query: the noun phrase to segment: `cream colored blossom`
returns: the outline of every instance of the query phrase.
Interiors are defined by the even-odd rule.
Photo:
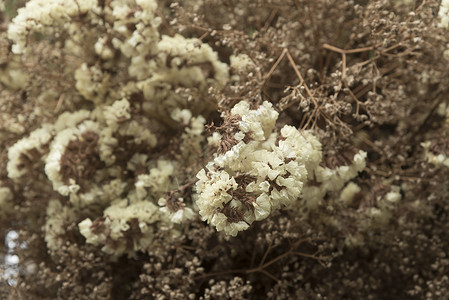
[[[431,141],[427,141],[420,144],[425,149],[424,156],[427,161],[432,164],[438,167],[440,166],[449,167],[449,157],[444,152],[440,153],[434,153],[436,152],[430,150],[432,143]]]
[[[24,162],[21,160],[25,157],[27,157],[32,161],[36,158],[31,155],[31,151],[35,150],[39,153],[43,153],[45,148],[53,138],[53,126],[49,124],[45,124],[42,128],[37,129],[31,133],[28,137],[22,139],[9,148],[8,153],[8,157],[7,170],[9,178],[13,179],[17,179],[25,174],[28,171],[23,167]]]
[[[66,196],[77,191],[75,178],[68,178],[73,180],[68,183],[63,181],[63,176],[61,166],[61,160],[66,151],[67,147],[71,141],[83,141],[83,133],[92,132],[95,134],[99,134],[100,130],[99,124],[90,120],[86,120],[75,128],[68,128],[58,133],[52,142],[50,147],[51,149],[46,159],[45,172],[50,181],[52,182],[54,190],[58,191],[62,195]]]
[[[161,197],[167,192],[175,188],[175,186],[171,179],[175,174],[177,167],[177,163],[172,161],[166,160],[158,160],[156,166],[150,169],[148,173],[138,175],[137,180],[135,184],[136,190],[138,197],[142,199],[150,195],[152,200],[157,201]]]
[[[118,123],[126,121],[130,119],[131,119],[130,109],[130,105],[127,99],[121,99],[123,100],[116,101],[110,106],[105,107],[105,109],[103,113],[107,125],[113,128],[118,127]]]
[[[191,220],[195,217],[195,213],[192,209],[192,208],[186,206],[183,198],[179,198],[175,200],[176,202],[176,209],[169,207],[174,205],[167,205],[167,199],[165,198],[160,198],[158,201],[158,205],[161,206],[160,210],[164,215],[168,215],[170,219],[170,221],[176,224],[184,223],[185,222]]]
[[[8,38],[14,41],[12,48],[13,53],[21,53],[26,51],[27,43],[27,37],[36,32],[47,34],[53,34],[56,28],[63,28],[65,23],[71,20],[72,17],[78,16],[87,13],[96,5],[96,1],[86,0],[31,0],[26,3],[25,7],[19,9],[17,14],[8,28]]]
[[[131,255],[138,251],[148,251],[153,241],[155,231],[159,230],[163,226],[167,226],[170,222],[168,216],[159,210],[155,204],[147,201],[139,201],[128,205],[128,199],[116,202],[104,211],[104,217],[94,222],[89,219],[80,222],[78,226],[82,235],[86,238],[86,242],[95,245],[103,245],[102,250],[112,255],[119,256],[126,253]],[[176,234],[172,230],[168,234]],[[129,244],[128,239],[132,240],[132,244]]]
[[[367,155],[367,153],[361,150],[353,156],[353,164],[339,166],[334,169],[319,166],[315,172],[316,180],[321,183],[323,188],[328,191],[335,191],[339,190],[343,187],[346,182],[352,179],[357,176],[358,172],[362,171],[366,165],[365,159]]]
[[[202,143],[205,142],[205,137],[203,136],[203,132],[205,128],[204,125],[206,121],[204,117],[200,115],[195,117],[190,110],[176,108],[171,114],[171,118],[177,122],[182,126],[180,127],[185,127],[184,131],[181,135],[180,149],[180,155],[183,159],[182,160],[184,165],[189,166],[197,164],[196,155],[202,152]]]
[[[110,91],[110,76],[102,71],[98,66],[94,66],[88,67],[86,63],[84,63],[75,71],[76,87],[80,94],[88,100],[92,101],[97,104],[104,103],[108,101],[107,96]]]
[[[46,212],[47,216],[45,226],[45,241],[49,250],[56,250],[60,249],[63,245],[65,241],[65,236],[67,233],[67,227],[76,219],[76,215],[75,211],[67,206],[63,206],[58,200],[50,200]]]
[[[400,193],[400,188],[397,186],[390,186],[390,191],[385,194],[376,198],[376,207],[369,208],[366,212],[366,214],[371,220],[371,222],[365,225],[367,230],[371,230],[374,228],[380,228],[388,226],[393,217],[394,211],[402,197]]]
[[[10,188],[4,186],[0,186],[0,208],[1,206],[0,212],[0,216],[1,218],[5,217],[14,213],[14,197],[13,193]]]
[[[281,139],[279,139],[275,127],[278,114],[272,107],[271,103],[265,102],[256,109],[250,109],[249,104],[243,101],[235,105],[231,112],[231,116],[240,118],[237,124],[239,130],[234,136],[238,143],[226,152],[222,154],[216,154],[214,159],[207,164],[207,170],[202,170],[197,174],[198,182],[196,188],[198,195],[196,202],[202,219],[206,220],[218,230],[233,236],[239,231],[247,229],[254,221],[259,221],[268,217],[272,210],[290,207],[299,200],[303,186],[308,178],[308,169],[316,168],[321,159],[321,146],[314,136],[308,133],[302,133],[292,126],[284,126],[281,130]]]
[[[440,18],[440,24],[438,24],[442,27],[447,28],[449,27],[449,1],[447,0],[442,0],[440,6],[439,10],[438,15]]]
[[[254,63],[248,55],[244,54],[241,54],[237,55],[231,55],[230,58],[230,66],[236,70],[242,72],[255,67]]]
[[[226,171],[210,171],[207,175],[204,169],[197,174],[198,181],[196,185],[199,196],[196,202],[200,210],[199,212],[203,220],[211,220],[215,213],[216,208],[223,208],[223,206],[232,200],[232,190],[235,190],[238,186],[234,178],[229,175]]]
[[[342,190],[340,196],[341,201],[347,205],[350,205],[354,200],[355,195],[361,191],[361,189],[357,184],[353,182],[349,182]]]
[[[112,49],[107,45],[107,41],[106,37],[100,37],[95,44],[94,47],[96,54],[100,56],[102,59],[107,60],[112,59],[114,55],[113,49]]]

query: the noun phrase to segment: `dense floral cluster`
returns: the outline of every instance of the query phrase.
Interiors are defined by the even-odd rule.
[[[0,0],[0,238],[8,241],[0,252],[0,295],[16,299],[361,299],[441,299],[448,294],[449,250],[449,64],[449,1],[242,0],[186,0],[179,3],[165,0]]]
[[[20,186],[26,172],[25,161],[30,156],[44,164],[45,174],[55,191],[68,199],[71,205],[62,209],[47,208],[46,242],[54,250],[59,243],[52,240],[58,218],[73,221],[64,217],[75,209],[81,211],[99,205],[105,208],[104,216],[100,216],[94,221],[88,218],[79,224],[80,233],[86,237],[87,243],[104,245],[104,251],[119,256],[125,252],[146,251],[152,244],[152,232],[194,217],[192,208],[186,207],[181,198],[164,199],[166,193],[177,187],[174,178],[179,180],[184,177],[182,166],[187,164],[192,151],[201,151],[200,144],[205,139],[202,135],[205,120],[201,115],[194,117],[189,109],[201,112],[205,107],[189,105],[174,92],[178,86],[198,88],[199,92],[214,84],[220,86],[226,83],[228,75],[227,66],[217,60],[217,56],[208,45],[194,39],[187,39],[179,35],[172,37],[158,34],[160,19],[154,15],[157,5],[155,1],[140,1],[134,2],[112,1],[108,7],[99,7],[93,2],[30,1],[18,12],[8,29],[8,36],[13,42],[12,52],[20,54],[27,51],[27,40],[35,32],[52,35],[61,30],[70,32],[69,38],[64,39],[64,49],[71,55],[86,55],[86,49],[74,48],[73,44],[89,31],[94,31],[99,37],[93,48],[98,60],[95,64],[82,63],[74,72],[75,86],[81,96],[94,104],[91,108],[62,113],[51,123],[46,123],[8,148],[7,176]],[[166,141],[161,141],[155,134],[170,131],[174,126],[185,127],[185,132],[180,135],[181,143],[190,142],[192,146],[181,150],[180,157],[173,159],[165,158],[155,155]],[[119,57],[122,64],[127,64],[128,83],[114,82],[108,69]],[[85,24],[79,24],[79,17],[84,18]],[[99,15],[110,22],[100,22]],[[160,119],[170,123],[169,128]],[[53,206],[60,202],[49,202]],[[50,231],[48,223],[53,226]]]

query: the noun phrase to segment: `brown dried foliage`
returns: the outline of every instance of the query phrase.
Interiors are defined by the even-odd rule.
[[[215,128],[224,138],[217,152],[224,153],[237,143],[234,137],[239,119],[229,116],[230,107],[242,100],[248,101],[255,107],[265,100],[272,102],[280,114],[278,127],[288,124],[304,129],[313,129],[323,144],[324,165],[334,168],[349,163],[356,148],[368,152],[367,167],[354,181],[363,189],[348,208],[338,203],[339,193],[327,193],[324,202],[306,219],[297,212],[280,211],[233,238],[224,237],[197,219],[184,227],[180,237],[168,240],[161,231],[154,237],[164,246],[132,257],[121,257],[114,262],[98,248],[87,244],[74,226],[68,231],[67,242],[61,249],[48,254],[41,228],[45,224],[44,211],[49,198],[60,197],[47,186],[37,186],[30,180],[26,185],[13,187],[17,209],[16,216],[0,221],[0,238],[11,228],[19,231],[20,241],[27,242],[27,247],[13,250],[19,255],[21,271],[17,286],[7,288],[10,299],[250,299],[443,299],[448,295],[449,249],[449,172],[424,161],[421,141],[432,140],[431,153],[447,153],[447,126],[435,109],[448,98],[449,68],[443,54],[449,42],[447,30],[437,27],[438,0],[403,1],[321,0],[226,0],[181,1],[175,8],[170,8],[171,1],[160,0],[159,15],[162,19],[161,31],[166,34],[181,33],[186,36],[199,38],[214,47],[222,61],[229,62],[231,54],[247,54],[255,66],[244,72],[230,69],[232,81],[221,90],[211,88],[208,95],[198,100],[207,102],[225,116],[222,125]],[[74,88],[71,71],[81,63],[75,58],[67,58],[47,41],[35,42],[37,47],[23,61],[31,77],[23,91],[1,90],[0,95],[0,113],[13,119],[20,114],[31,116],[22,122],[27,131],[22,134],[10,132],[0,119],[0,133],[9,140],[1,149],[0,178],[5,179],[5,149],[42,123],[55,119],[54,111],[74,110],[85,103]],[[91,135],[86,142],[73,141],[64,157],[67,177],[90,178],[98,164],[95,137]],[[370,221],[364,213],[389,191],[392,185],[401,187],[402,198],[386,228],[363,232],[360,227]],[[146,145],[130,145],[126,136],[117,142],[124,147],[114,155],[123,163],[136,152],[152,153]],[[128,81],[121,65],[101,66],[118,82]],[[65,96],[42,103],[36,99],[47,89],[55,89]],[[189,198],[192,183],[188,182],[186,188],[169,194],[168,199]],[[2,35],[0,69],[8,60],[8,41]],[[142,95],[133,95],[133,119],[141,113]],[[229,206],[222,209],[234,222],[243,219],[236,210]],[[253,199],[239,189],[234,196],[249,207]],[[346,247],[345,239],[358,235],[363,242],[361,246]],[[180,90],[179,97],[197,97],[193,90]],[[219,123],[217,113],[205,116],[208,124]],[[33,111],[38,107],[45,111],[41,119],[34,118]],[[244,187],[252,178],[237,177],[240,186]],[[81,172],[76,168],[79,163],[92,167]],[[175,211],[179,203],[168,201],[170,210]],[[93,225],[102,231],[102,219],[97,219]],[[322,219],[337,221],[340,227],[331,226]],[[211,76],[210,66],[204,64],[202,71]],[[128,234],[139,234],[135,223]],[[165,147],[172,137],[160,137]],[[27,268],[27,264],[34,266],[36,271]],[[2,16],[3,26],[9,20]]]

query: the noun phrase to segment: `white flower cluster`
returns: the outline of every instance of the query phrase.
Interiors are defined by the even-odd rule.
[[[345,238],[345,244],[349,247],[357,247],[362,246],[365,242],[365,238],[366,234],[371,235],[376,231],[381,230],[391,225],[391,222],[396,221],[402,222],[404,220],[395,220],[395,213],[402,198],[400,186],[391,185],[387,182],[385,182],[376,186],[365,195],[371,203],[368,207],[361,206],[354,212],[358,215],[364,215],[367,217],[360,219],[358,223],[344,224],[341,219],[337,220],[335,217],[332,221],[334,226],[341,228],[356,226],[358,230],[348,230],[347,236]],[[343,200],[343,194],[349,192],[349,193],[354,192],[358,193],[360,189],[357,185],[351,182],[342,192],[341,199]],[[345,204],[350,204],[350,202],[346,202]]]
[[[219,61],[217,53],[208,45],[197,39],[191,39],[178,35],[172,37],[160,34],[158,30],[161,20],[156,14],[157,4],[156,0],[116,0],[108,1],[107,5],[99,5],[98,1],[82,0],[30,0],[25,7],[19,10],[8,30],[8,36],[13,42],[13,53],[25,53],[33,32],[63,38],[63,48],[66,53],[75,57],[97,56],[97,62],[84,62],[75,67],[76,88],[84,98],[98,104],[109,104],[121,97],[128,97],[134,93],[142,93],[146,99],[143,109],[148,116],[164,119],[169,118],[173,109],[189,107],[195,115],[212,108],[206,102],[195,100],[194,106],[176,92],[178,88],[191,88],[201,95],[205,95],[210,86],[223,86],[228,80],[228,65]],[[92,40],[93,46],[86,45],[86,35]],[[119,73],[112,77],[110,73],[117,73],[117,65],[121,65]],[[68,72],[74,72],[71,68]]]
[[[439,10],[438,15],[440,18],[440,26],[445,28],[449,28],[449,0],[442,0],[440,6]]]
[[[366,160],[367,153],[361,150],[354,155],[352,164],[339,166],[334,169],[319,166],[315,171],[315,177],[318,182],[323,183],[323,189],[330,191],[336,191],[341,189],[346,182],[353,178],[357,176],[358,172],[362,171],[366,165],[365,158]]]
[[[72,224],[76,219],[76,215],[75,211],[67,206],[63,206],[60,201],[52,199],[48,204],[46,213],[47,215],[47,219],[45,225],[45,241],[49,250],[55,250],[60,249],[64,242],[66,241],[65,236],[66,235],[68,226]]]
[[[178,95],[177,88],[193,88],[197,89],[199,93],[205,93],[209,87],[214,86],[222,87],[228,80],[228,68],[226,64],[219,61],[217,53],[213,51],[211,47],[197,39],[187,39],[180,35],[176,35],[173,37],[163,35],[158,45],[158,52],[153,60],[147,61],[144,57],[140,57],[133,58],[133,62],[129,68],[129,74],[136,77],[138,80],[136,86],[138,90],[142,91],[145,97],[148,101],[144,103],[144,111],[150,115],[156,115],[170,117],[172,111],[177,108],[184,107],[188,107],[195,114],[205,111],[210,111],[211,107],[207,102],[196,102],[193,107],[191,103],[187,103],[184,99]]]
[[[44,154],[46,148],[53,137],[51,132],[54,127],[49,124],[45,124],[40,128],[33,131],[29,136],[25,138],[20,140],[8,149],[8,157],[7,170],[9,178],[13,179],[17,179],[24,175],[28,171],[24,168],[22,160],[25,158],[28,158],[33,161],[36,158],[32,156],[32,152],[35,151],[42,155]]]
[[[352,204],[354,200],[356,194],[358,194],[361,190],[361,188],[355,183],[351,181],[341,190],[340,197],[340,201],[346,206],[348,206]]]
[[[220,231],[224,230],[226,234],[234,236],[240,231],[245,230],[254,222],[267,218],[271,211],[290,206],[299,199],[303,186],[308,178],[308,169],[312,170],[317,167],[321,159],[321,146],[318,140],[309,132],[299,132],[296,128],[286,125],[281,130],[280,135],[275,131],[275,127],[278,114],[272,107],[271,103],[265,102],[256,109],[250,109],[249,103],[242,101],[232,109],[230,118],[238,118],[233,138],[237,143],[224,153],[215,156],[214,160],[207,164],[207,171],[203,169],[197,175],[198,181],[196,187],[198,195],[196,202],[202,219],[206,220]]]
[[[172,111],[177,108],[188,107],[196,114],[209,109],[207,103],[198,102],[193,106],[176,92],[179,87],[197,89],[200,94],[204,94],[210,86],[222,86],[228,81],[228,68],[226,64],[219,61],[218,56],[209,45],[203,43],[197,39],[189,39],[177,34],[172,37],[159,34],[158,27],[161,21],[155,14],[157,6],[155,0],[137,0],[133,6],[133,1],[111,1],[112,12],[106,7],[102,12],[114,20],[112,24],[108,23],[104,24],[108,37],[100,36],[94,47],[97,54],[105,60],[107,65],[117,60],[115,53],[121,53],[128,66],[128,75],[135,79],[121,87],[119,91],[110,88],[116,84],[111,81],[109,73],[101,71],[98,65],[92,66],[83,65],[74,73],[77,81],[76,87],[85,98],[96,103],[109,103],[119,95],[125,96],[134,93],[142,93],[146,101],[142,106],[147,116],[156,117],[160,119],[169,118]],[[135,9],[136,4],[139,9]]]
[[[169,217],[169,218],[172,223],[179,224],[195,218],[195,213],[192,208],[186,206],[182,197],[174,199],[174,205],[168,202],[173,201],[172,199],[160,198],[157,205],[161,206],[160,211]]]
[[[14,196],[12,192],[9,187],[0,186],[0,208],[1,206],[0,214],[0,218],[6,217],[8,215],[12,214],[14,210],[14,206],[13,201]]]
[[[115,93],[111,93],[111,84],[109,75],[108,75],[101,70],[99,66],[93,65],[95,66],[88,67],[86,63],[84,63],[75,71],[76,87],[79,92],[84,98],[93,102],[96,104],[100,104],[104,102],[109,102],[104,99],[107,97],[114,100]]]
[[[170,117],[183,129],[174,137],[182,145],[179,157],[174,160],[154,158],[152,151],[157,144],[156,137],[151,130],[167,130],[164,125],[131,106],[130,100],[126,97],[108,104],[91,99],[95,105],[93,110],[80,110],[72,113],[66,112],[61,114],[53,124],[45,124],[9,148],[8,176],[20,185],[28,171],[23,167],[24,159],[40,161],[44,167],[47,181],[60,196],[69,200],[70,204],[64,206],[58,200],[50,201],[47,209],[46,238],[48,249],[57,249],[62,241],[59,237],[64,235],[66,221],[72,221],[75,209],[78,213],[97,211],[104,208],[103,215],[95,220],[87,219],[80,224],[80,230],[90,244],[103,245],[103,250],[114,255],[120,255],[124,253],[131,255],[137,251],[148,251],[153,241],[153,235],[160,231],[176,234],[175,224],[184,223],[197,215],[178,193],[168,193],[177,189],[179,184],[186,181],[186,170],[195,168],[192,163],[198,164],[197,158],[206,139],[203,135],[205,119],[201,115],[195,116],[187,109],[174,109]],[[10,201],[9,189],[4,187],[1,200],[6,203]],[[92,88],[92,95],[98,95],[99,87],[89,82]],[[170,136],[164,137],[166,143]]]
[[[97,104],[102,103],[110,103],[122,95],[127,95],[127,90],[135,88],[135,82],[131,82],[128,86],[117,89],[117,82],[111,78],[109,70],[117,64],[119,56],[124,70],[128,68],[130,76],[135,76],[133,70],[137,68],[148,68],[156,64],[156,60],[148,60],[144,57],[152,57],[157,54],[160,37],[158,27],[161,21],[156,15],[157,3],[153,0],[142,0],[131,1],[114,0],[103,7],[95,6],[91,12],[104,18],[92,18],[91,23],[95,24],[96,28],[101,27],[100,34],[91,31],[90,35],[95,35],[97,39],[93,48],[96,54],[104,60],[102,65],[98,64],[90,66],[84,63],[75,71],[76,86],[79,92],[87,99]],[[83,38],[86,34],[87,28],[80,28],[76,26],[69,27],[70,37],[66,42],[67,51],[81,57],[83,51],[87,51],[77,46],[83,44]],[[153,71],[158,69],[154,66]]]
[[[206,122],[205,118],[201,116],[194,117],[190,110],[186,109],[180,110],[179,108],[175,108],[171,115],[171,118],[178,123],[180,128],[185,128],[181,135],[180,150],[180,157],[186,167],[188,167],[196,163],[197,158],[198,154],[202,152],[202,144],[205,140],[203,135],[204,129],[204,125]]]
[[[110,202],[107,198],[108,193],[104,189],[114,187],[118,195],[122,190],[121,186],[126,183],[121,182],[124,170],[119,166],[115,164],[117,155],[125,151],[119,143],[119,139],[126,139],[127,145],[140,148],[145,152],[157,145],[156,137],[147,127],[148,120],[143,119],[139,122],[130,118],[129,105],[127,99],[122,99],[109,106],[100,106],[94,111],[81,110],[74,113],[62,113],[54,124],[45,124],[9,148],[7,168],[9,178],[18,183],[27,172],[25,165],[28,161],[45,163],[45,172],[55,191],[64,196],[68,196],[72,203],[81,206],[85,206],[95,202]],[[143,163],[146,167],[146,158]]]
[[[244,74],[250,72],[257,67],[255,65],[254,63],[248,55],[244,54],[240,54],[238,55],[231,55],[230,58],[230,66],[234,72],[236,74],[232,76],[234,80],[239,80],[239,75],[236,75],[239,74]]]
[[[447,153],[435,153],[435,151],[431,151],[431,145],[434,143],[430,141],[426,141],[426,142],[421,143],[421,145],[424,149],[424,156],[427,161],[432,164],[438,167],[442,166],[447,167],[449,168],[449,157],[445,154]]]
[[[150,196],[154,199],[151,200],[157,200],[162,197],[166,192],[175,188],[177,186],[169,179],[174,176],[176,172],[177,166],[176,162],[167,160],[158,160],[156,166],[149,170],[148,174],[142,174],[138,175],[137,180],[135,184],[138,198],[144,199]],[[131,169],[130,167],[127,168]]]
[[[312,211],[322,204],[325,196],[328,192],[337,192],[341,190],[347,182],[356,177],[358,173],[364,169],[366,165],[366,160],[367,153],[361,150],[359,150],[353,157],[352,162],[347,164],[338,166],[334,168],[326,167],[319,165],[313,171],[313,180],[305,185],[302,193],[302,197],[304,201],[302,204],[303,208],[306,208],[310,211]],[[347,201],[346,197],[350,195],[342,195]],[[351,189],[355,188],[351,185]]]
[[[424,157],[426,161],[438,167],[442,166],[449,167],[449,152],[447,148],[441,140],[444,137],[440,136],[437,139],[429,140],[421,143],[421,145],[424,149]],[[445,118],[443,125],[447,131],[449,128],[449,104],[446,102],[441,102],[437,108],[436,113],[441,117]]]
[[[174,230],[170,230],[170,222],[166,215],[154,204],[148,201],[138,201],[130,204],[133,200],[132,196],[127,199],[119,200],[114,203],[104,211],[104,217],[100,218],[93,222],[89,218],[79,223],[79,227],[81,234],[85,237],[87,242],[96,245],[103,245],[103,251],[115,256],[119,256],[125,253],[132,255],[137,251],[148,251],[152,247],[154,236],[156,231],[165,229],[168,234],[179,234]]]
[[[113,11],[109,11],[109,8],[105,8],[105,13],[111,16],[114,21],[110,28],[106,28],[112,33],[113,32],[116,37],[111,40],[113,47],[120,50],[125,56],[134,58],[136,64],[142,57],[141,55],[153,54],[157,52],[157,43],[159,39],[159,33],[157,29],[161,23],[161,19],[156,16],[157,2],[154,0],[129,0],[125,1],[119,0],[114,0],[109,4]],[[104,55],[104,51],[108,52],[108,49],[101,45],[107,45],[100,39],[97,43],[96,49]],[[137,4],[138,9],[135,8]]]
[[[92,111],[82,110],[72,113],[62,113],[54,124],[45,124],[9,148],[8,176],[19,184],[27,172],[22,166],[27,157],[33,155],[29,160],[38,158],[43,164],[47,178],[57,193],[71,202],[64,207],[59,200],[51,200],[48,205],[45,239],[50,250],[60,247],[62,242],[61,236],[66,233],[65,224],[74,220],[75,210],[80,211],[92,209],[99,206],[104,208],[103,216],[95,220],[87,219],[80,223],[80,231],[86,237],[87,242],[103,246],[103,250],[114,255],[120,255],[124,253],[131,255],[137,251],[149,251],[155,232],[161,231],[176,234],[175,224],[183,223],[195,217],[193,209],[185,204],[182,197],[170,192],[177,189],[179,184],[178,179],[183,180],[183,173],[194,155],[191,154],[201,150],[200,144],[206,142],[203,135],[205,119],[201,116],[195,117],[187,110],[175,110],[172,116],[184,131],[177,137],[183,144],[179,161],[164,159],[150,159],[151,151],[157,144],[156,136],[148,129],[152,123],[150,119],[145,117],[133,118],[129,101],[125,98],[108,105],[100,105]],[[11,200],[12,194],[7,187],[0,189],[0,200],[6,204]]]
[[[85,14],[92,10],[96,4],[96,1],[86,0],[33,0],[27,2],[25,7],[19,9],[18,14],[13,20],[8,29],[8,38],[14,41],[12,48],[12,52],[19,54],[26,51],[28,37],[34,33],[41,33],[47,35],[54,34],[55,30],[62,29],[68,26],[68,22],[71,18]]]
[[[437,113],[438,115],[446,118],[447,119],[449,119],[449,104],[445,102],[441,102],[437,108]]]
[[[57,133],[57,134],[51,144],[51,149],[46,159],[45,171],[50,181],[52,182],[54,190],[58,191],[61,195],[66,196],[70,194],[76,194],[80,189],[80,187],[76,181],[77,178],[68,178],[68,182],[66,182],[67,178],[64,178],[64,173],[67,171],[62,164],[64,160],[63,156],[70,152],[72,147],[69,146],[72,142],[79,143],[83,146],[80,147],[87,147],[86,143],[97,142],[86,139],[88,135],[93,135],[93,138],[98,137],[100,131],[100,127],[99,123],[90,120],[86,120],[77,126],[68,128]],[[74,164],[73,165],[74,170],[70,170],[70,173],[77,177],[77,173],[82,173],[87,166],[83,164],[80,158],[75,158],[78,153],[73,153],[74,158],[68,158],[69,162]],[[93,201],[94,196],[92,195],[89,200]],[[93,155],[95,153],[88,153]]]
[[[165,160],[158,160],[155,167],[151,168],[147,174],[139,174],[133,188],[129,191],[126,197],[123,197],[123,188],[119,193],[109,194],[113,202],[103,211],[103,216],[93,221],[89,218],[79,223],[79,230],[88,243],[103,246],[102,250],[115,256],[119,256],[123,254],[133,255],[136,251],[150,251],[156,232],[161,231],[170,236],[179,235],[179,231],[172,225],[182,223],[191,219],[195,216],[192,209],[176,202],[176,212],[165,200],[164,195],[176,186],[172,179],[177,173],[176,162]],[[139,162],[147,161],[146,155],[135,155],[128,163],[128,169],[134,169]]]
[[[371,229],[376,228],[383,227],[387,226],[392,218],[395,207],[402,197],[398,186],[389,186],[390,191],[381,196],[378,196],[376,200],[376,207],[372,207],[365,212],[371,219],[369,224],[366,229]]]
[[[24,87],[28,80],[28,75],[22,68],[19,57],[16,56],[9,60],[5,54],[5,58],[0,58],[0,64],[2,64],[2,72],[0,72],[0,83],[11,89],[16,90]],[[0,56],[4,55],[2,53]],[[1,37],[1,32],[0,35]]]

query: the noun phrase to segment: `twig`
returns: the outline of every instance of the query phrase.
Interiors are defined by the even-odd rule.
[[[271,250],[272,246],[272,243],[274,242],[271,241],[267,248],[267,249],[264,254],[260,262],[259,267],[261,267],[264,263],[266,258]]]
[[[386,159],[386,157],[388,157],[386,152],[381,148],[369,140],[363,137],[359,136],[355,136],[356,139],[358,139],[366,144],[372,148],[377,152],[382,154],[382,157]]]
[[[199,180],[197,178],[196,180],[186,183],[183,185],[175,189],[168,192],[169,195],[172,195],[176,193],[177,192],[183,191],[184,190],[190,186],[194,184]]]
[[[279,9],[278,8],[274,8],[271,12],[270,15],[264,25],[261,31],[263,31],[267,30],[267,29],[270,25],[273,20],[278,12]]]
[[[210,34],[209,32],[206,32],[204,33],[197,39],[202,40]]]
[[[54,113],[58,113],[64,101],[64,94],[61,94],[59,98],[56,106],[54,110]]]
[[[353,100],[355,101],[356,105],[356,115],[360,114],[359,113],[359,110],[361,101],[357,98],[349,87],[346,81],[347,80],[343,80],[343,84],[344,84]]]
[[[330,45],[326,43],[322,45],[323,48],[329,50],[342,54],[351,54],[364,52],[376,49],[377,48],[384,43],[382,42],[379,43],[371,46],[361,48],[351,49],[346,50]]]
[[[282,53],[281,54],[276,61],[273,66],[272,66],[267,74],[265,81],[263,85],[264,86],[266,85],[272,74],[284,57],[286,55],[287,49],[283,49]]]
[[[304,87],[308,96],[312,101],[314,105],[314,108],[309,118],[303,128],[305,128],[308,126],[312,119],[314,119],[313,128],[316,123],[316,114],[318,113],[324,117],[329,123],[332,127],[336,127],[333,120],[321,109],[318,102],[308,86],[305,82],[304,78],[301,73],[297,67],[295,62],[293,58],[287,48],[284,48],[282,52],[278,58],[275,63],[271,68],[267,75],[266,81],[264,82],[263,87],[265,87],[269,79],[276,68],[280,63],[285,56],[286,56],[295,73],[300,81],[298,85]]]
[[[223,275],[235,273],[248,274],[259,272],[274,280],[275,281],[279,281],[279,279],[267,271],[266,268],[284,258],[290,255],[296,255],[316,259],[323,265],[320,261],[326,259],[326,257],[316,256],[316,254],[310,254],[297,251],[293,250],[308,239],[301,239],[293,243],[289,250],[271,260],[267,262],[264,262],[272,248],[272,243],[270,243],[261,260],[258,267],[247,269],[240,269],[228,270],[224,271],[205,274],[195,277],[195,279],[201,279],[209,277],[213,277],[219,275]]]

